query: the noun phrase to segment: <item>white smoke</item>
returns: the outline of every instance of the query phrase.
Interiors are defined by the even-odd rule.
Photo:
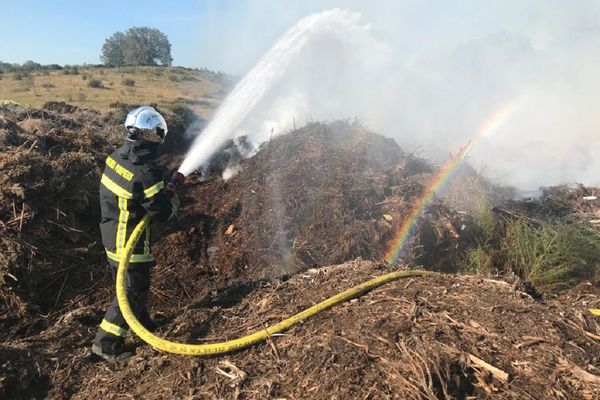
[[[496,109],[508,103],[514,103],[515,109],[497,130],[475,145],[470,162],[485,168],[500,181],[522,188],[533,188],[544,185],[578,182],[596,186],[600,181],[600,159],[592,156],[600,151],[600,135],[597,128],[600,118],[596,110],[600,105],[597,95],[600,85],[595,73],[600,65],[600,52],[597,46],[600,30],[570,39],[568,43],[555,43],[538,50],[524,37],[505,34],[493,35],[461,45],[447,57],[417,62],[408,73],[414,77],[401,86],[413,100],[404,103],[400,114],[385,114],[376,120],[383,132],[393,124],[410,128],[397,136],[400,142],[407,142],[406,133],[414,135],[415,141],[431,151],[439,150],[448,153],[469,139]]]
[[[199,137],[180,170],[186,175],[205,162],[226,140],[247,133],[256,144],[311,120],[328,120],[357,116],[378,133],[393,137],[407,150],[424,149],[425,156],[441,159],[465,144],[500,107],[515,103],[514,110],[496,130],[477,143],[469,157],[475,167],[483,167],[501,182],[523,188],[574,182],[595,185],[600,184],[600,112],[600,80],[597,76],[600,69],[600,29],[573,22],[575,16],[569,15],[570,24],[561,31],[549,30],[550,34],[539,34],[533,39],[524,34],[494,33],[452,44],[448,39],[441,45],[401,51],[390,35],[385,34],[385,25],[369,27],[356,12],[333,10],[308,16],[290,29],[242,80],[223,104],[208,127]]]
[[[319,101],[322,109],[327,110],[333,108],[339,110],[341,91],[348,89],[338,85],[353,76],[341,69],[339,62],[348,63],[355,61],[354,52],[358,50],[365,50],[365,40],[376,47],[376,42],[370,40],[365,28],[358,24],[359,14],[336,9],[315,14],[301,20],[286,32],[260,60],[254,68],[243,78],[220,106],[211,122],[195,141],[179,170],[186,175],[207,163],[210,159],[222,146],[228,140],[247,132],[252,142],[259,143],[268,139],[276,126],[280,128],[277,133],[281,133],[290,121],[281,121],[283,111],[290,120],[299,112],[309,112],[314,108],[313,101],[315,95],[320,96]],[[255,126],[256,122],[272,121],[267,129],[259,129]],[[366,51],[359,56],[370,56]],[[353,77],[359,78],[365,75]]]

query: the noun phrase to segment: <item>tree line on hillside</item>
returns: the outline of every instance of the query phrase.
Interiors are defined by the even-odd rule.
[[[0,61],[0,73],[17,72],[23,72],[44,71],[59,70],[63,69],[63,66],[57,64],[53,64],[43,65],[33,61],[29,60],[22,64],[14,63],[8,63]]]
[[[133,27],[124,32],[116,32],[106,40],[102,47],[100,59],[104,63],[100,65],[88,64],[83,66],[90,67],[101,67],[140,66],[171,66],[172,61],[171,52],[171,45],[166,35],[155,28],[139,27]],[[0,73],[21,72],[27,73],[36,71],[69,70],[77,67],[75,66],[52,64],[45,65],[29,60],[22,64],[0,62]]]

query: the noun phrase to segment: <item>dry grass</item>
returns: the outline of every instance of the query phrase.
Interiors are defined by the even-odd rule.
[[[20,73],[4,73],[0,82],[0,99],[9,100],[39,108],[47,101],[63,101],[81,107],[96,109],[102,111],[108,110],[110,104],[116,101],[131,104],[142,104],[155,103],[162,107],[168,107],[174,104],[184,104],[206,118],[211,115],[224,96],[223,82],[218,75],[207,71],[189,70],[178,68],[156,67],[90,68],[79,67],[77,75],[66,74],[62,71],[45,71],[33,72],[25,77],[16,76]],[[93,79],[102,81],[102,88],[92,88],[87,84]],[[135,86],[131,87],[124,84],[125,80],[135,80]]]

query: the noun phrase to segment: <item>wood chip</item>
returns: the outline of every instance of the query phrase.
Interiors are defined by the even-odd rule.
[[[564,358],[561,357],[558,364],[561,368],[570,372],[575,377],[587,382],[591,383],[600,384],[600,376],[595,375],[590,373],[586,371],[582,368]]]
[[[230,379],[229,387],[236,387],[240,385],[245,381],[247,377],[247,373],[243,371],[228,360],[223,361],[219,362],[220,367],[215,367],[216,372]]]
[[[485,370],[489,372],[496,378],[504,382],[507,382],[509,378],[509,374],[502,370],[488,363],[483,360],[472,354],[468,353],[468,359],[476,366]]]
[[[568,320],[564,320],[563,322],[568,326],[569,326],[574,329],[579,331],[588,337],[596,341],[600,341],[600,336],[587,331],[572,321]]]
[[[481,324],[480,324],[476,321],[471,319],[470,321],[469,319],[469,325],[474,328],[480,329],[482,328]]]
[[[532,346],[541,343],[546,342],[548,341],[543,338],[539,337],[534,337],[527,336],[523,337],[525,341],[516,345],[515,346],[516,349],[519,349]]]

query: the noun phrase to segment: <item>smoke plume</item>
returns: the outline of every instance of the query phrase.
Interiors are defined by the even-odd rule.
[[[495,130],[477,142],[470,155],[470,161],[475,167],[485,169],[492,179],[524,189],[564,183],[600,184],[599,80],[600,62],[600,29],[569,14],[570,22],[560,31],[540,28],[545,34],[508,33],[502,30],[452,42],[452,37],[440,42],[424,41],[423,47],[401,45],[386,29],[380,18],[369,19],[355,12],[336,9],[310,15],[290,29],[242,80],[217,113],[211,124],[200,136],[181,169],[186,174],[208,160],[211,154],[226,140],[245,134],[258,143],[310,121],[358,117],[376,132],[394,138],[407,151],[420,151],[423,156],[441,161],[469,141],[498,109],[510,104],[513,110]]]

